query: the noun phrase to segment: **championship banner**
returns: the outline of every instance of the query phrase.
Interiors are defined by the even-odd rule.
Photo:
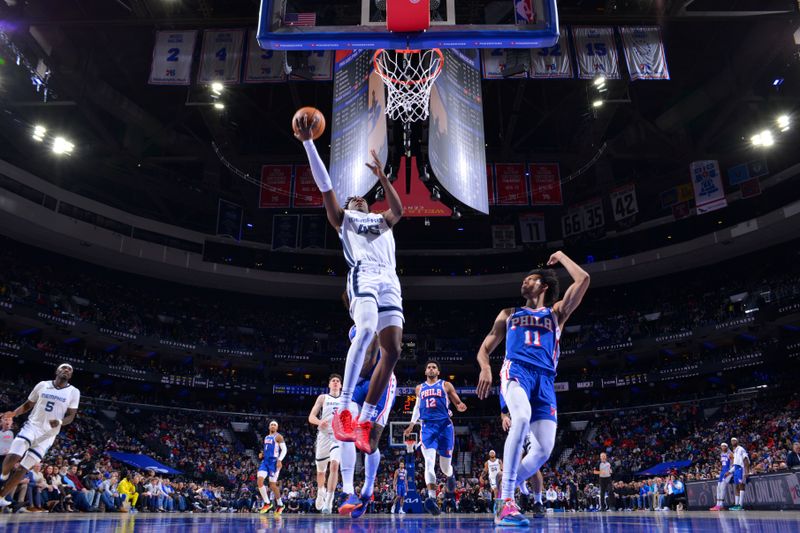
[[[666,80],[670,79],[666,61],[665,52],[660,27],[619,27],[622,38],[623,46],[627,66],[632,81],[641,80]]]
[[[661,192],[659,197],[660,199],[661,208],[664,209],[671,207],[679,203],[686,202],[694,198],[694,194],[692,186],[693,185],[686,183]]]
[[[496,200],[494,180],[494,166],[491,164],[487,164],[487,181],[488,199],[489,205],[496,205]]]
[[[302,215],[301,219],[300,242],[300,248],[325,248],[327,225],[328,223],[325,215]]]
[[[197,31],[157,31],[153,54],[149,84],[160,85],[189,85],[191,80],[191,70]]]
[[[558,42],[552,47],[530,50],[531,61],[529,77],[536,79],[570,79],[574,78],[574,73],[570,57],[568,33],[564,27],[560,27],[560,34]]]
[[[273,215],[272,238],[272,250],[278,250],[284,248],[297,248],[298,243],[299,223],[300,215]]]
[[[572,29],[575,49],[578,65],[579,79],[593,79],[600,76],[610,79],[621,79],[618,62],[618,56],[613,27],[596,27],[574,26]]]
[[[244,80],[245,83],[270,83],[286,81],[286,76],[284,72],[284,56],[285,52],[261,49],[256,39],[257,32],[254,29],[248,32],[248,52],[245,69]]]
[[[503,76],[503,71],[507,68],[513,68],[521,63],[527,63],[528,59],[528,51],[521,49],[491,48],[485,48],[481,50],[481,71],[483,75],[483,79],[490,80],[500,80],[508,78],[523,78],[527,77],[528,66],[520,72],[511,76]]]
[[[528,197],[524,164],[502,164],[495,164],[497,195],[497,205],[528,205]]]
[[[546,242],[545,223],[545,217],[543,213],[535,213],[531,214],[520,215],[519,220],[521,232],[521,241],[526,244],[533,243],[539,243]]]
[[[259,201],[259,208],[290,208],[292,173],[292,165],[263,165],[261,172],[261,183]]]
[[[610,197],[613,215],[616,222],[624,220],[638,213],[638,205],[634,182],[611,190]]]
[[[198,83],[206,83],[219,82],[229,84],[239,84],[244,38],[244,30],[204,30],[203,41],[198,78]]]
[[[322,195],[313,178],[310,165],[303,164],[294,166],[294,186],[293,207],[298,208],[314,208],[323,206]]]
[[[319,50],[315,51],[301,51],[285,52],[291,54],[305,54],[304,68],[305,74],[302,76],[291,74],[289,79],[294,80],[327,81],[332,80],[334,51],[330,50]]]
[[[690,166],[690,174],[694,190],[696,210],[697,214],[702,214],[726,207],[727,205],[720,171],[718,161],[714,160],[693,161]]]
[[[217,227],[216,232],[218,236],[223,236],[230,237],[236,240],[241,240],[243,213],[242,207],[234,203],[219,198],[218,205],[218,210]]]
[[[530,165],[532,205],[538,206],[555,205],[563,205],[559,163],[536,163]]]
[[[742,199],[750,198],[761,194],[761,190],[760,183],[758,178],[753,178],[749,180],[742,183],[740,188]]]

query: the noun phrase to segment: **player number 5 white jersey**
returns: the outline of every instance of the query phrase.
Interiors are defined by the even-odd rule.
[[[393,269],[396,268],[395,261],[395,242],[392,231],[382,214],[371,213],[367,214],[352,210],[345,210],[340,232],[345,258],[348,264],[352,269],[359,261],[382,264]]]
[[[52,420],[63,420],[66,414],[67,409],[72,408],[77,409],[80,401],[80,391],[75,387],[71,385],[60,389],[55,386],[53,381],[42,381],[37,384],[27,399],[35,404],[32,411],[28,418],[28,422],[44,428],[49,428]]]

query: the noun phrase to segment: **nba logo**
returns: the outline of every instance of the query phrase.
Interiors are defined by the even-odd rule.
[[[515,20],[516,24],[531,24],[535,22],[535,15],[532,4],[532,0],[515,0]]]

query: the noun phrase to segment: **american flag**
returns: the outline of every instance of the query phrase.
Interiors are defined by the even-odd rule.
[[[289,26],[315,26],[316,22],[316,12],[311,12],[309,13],[286,13],[284,19],[284,25]]]

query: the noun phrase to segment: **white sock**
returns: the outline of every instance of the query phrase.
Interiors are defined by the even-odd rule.
[[[504,396],[513,422],[508,432],[504,447],[502,479],[501,499],[513,499],[522,452],[524,438],[528,434],[530,425],[531,409],[528,395],[518,382],[510,381],[507,386]]]
[[[427,492],[429,497],[435,499],[436,497],[436,493],[435,489],[428,489]]]
[[[329,509],[332,508],[333,502],[335,495],[335,491],[334,491],[327,493],[324,507]]]
[[[277,502],[277,506],[282,507],[283,505],[282,498],[280,497],[278,497]]]
[[[356,459],[356,455],[355,444],[352,442],[342,442],[340,445],[341,461],[340,465],[342,478],[343,490],[344,493],[350,495],[354,493],[353,479],[354,477],[354,470]]]
[[[742,490],[739,495],[739,500],[738,505],[742,506],[744,499],[744,490]]]
[[[537,503],[543,503],[542,498],[542,493],[540,492],[536,493],[534,493],[534,502]]]
[[[356,325],[356,333],[348,350],[339,405],[341,409],[347,408],[358,380],[367,350],[375,336],[378,319],[377,303],[370,298],[358,298],[354,305],[353,318]]]
[[[10,475],[11,474],[1,474],[0,472],[0,481],[7,481]]]
[[[372,421],[377,417],[377,408],[375,405],[365,402],[361,409],[360,415],[358,419],[359,422]]]
[[[525,480],[520,479],[518,475],[518,478],[517,485],[520,491],[523,495],[530,495],[530,491]]]
[[[380,452],[377,448],[373,453],[366,455],[364,460],[365,464],[365,480],[362,488],[361,495],[365,497],[373,494],[375,480],[377,476],[377,472],[380,464]]]
[[[269,503],[269,499],[268,492],[266,486],[262,486],[257,488],[262,498],[265,503]]]

